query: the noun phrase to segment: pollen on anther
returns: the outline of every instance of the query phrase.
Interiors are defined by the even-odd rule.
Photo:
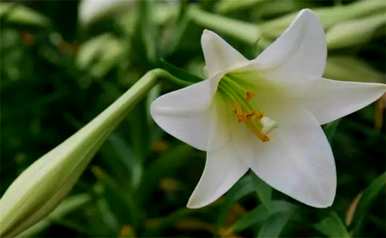
[[[253,96],[254,98],[256,94],[254,92],[248,91],[247,91],[245,95],[245,99],[248,101],[251,101],[249,100],[253,99]]]
[[[247,125],[251,130],[255,136],[261,140],[263,142],[268,142],[270,139],[266,134],[262,133],[259,129],[248,123]]]
[[[234,107],[234,114],[235,114],[237,118],[239,123],[247,121],[248,118],[247,117],[245,113],[242,109],[240,105],[239,104],[235,104]]]

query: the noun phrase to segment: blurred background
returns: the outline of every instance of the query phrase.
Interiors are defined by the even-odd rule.
[[[14,1],[0,2],[0,71],[1,75],[0,194],[4,192],[17,175],[42,155],[74,133],[98,114],[124,92],[149,69],[158,67],[203,77],[203,58],[200,46],[200,36],[203,29],[208,28],[217,32],[249,58],[253,58],[280,34],[299,9],[306,8],[314,9],[320,17],[326,30],[329,49],[326,77],[341,80],[385,83],[386,61],[386,5],[384,1],[372,0],[353,1],[337,0],[222,0],[180,1],[176,0],[76,1]],[[249,172],[224,196],[212,205],[194,211],[184,207],[200,176],[205,162],[205,153],[193,149],[162,132],[150,118],[148,109],[151,101],[158,95],[180,87],[164,81],[151,90],[146,100],[140,102],[116,131],[109,138],[95,157],[72,191],[57,209],[45,219],[25,232],[22,237],[205,237],[217,236],[238,237],[348,237],[386,237],[385,181],[386,137],[383,122],[385,98],[355,113],[324,127],[333,149],[337,165],[338,181],[337,195],[333,207],[326,209],[317,209],[305,206],[270,188]]]

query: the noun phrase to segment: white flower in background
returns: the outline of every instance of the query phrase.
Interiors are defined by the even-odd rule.
[[[79,20],[84,26],[106,16],[111,15],[117,12],[124,11],[130,8],[134,4],[134,0],[82,0],[82,1],[79,7]]]
[[[318,18],[308,9],[301,11],[285,32],[271,45],[256,58],[249,61],[216,34],[207,30],[203,32],[201,41],[208,73],[208,79],[185,88],[161,96],[152,103],[151,114],[158,125],[172,135],[196,148],[207,152],[206,164],[202,176],[187,205],[190,208],[198,208],[211,203],[224,194],[249,168],[272,187],[308,205],[321,208],[330,206],[334,200],[336,188],[336,173],[333,155],[329,143],[320,126],[360,109],[379,98],[386,90],[385,84],[348,82],[330,80],[322,77],[326,62],[326,45],[324,32]]]

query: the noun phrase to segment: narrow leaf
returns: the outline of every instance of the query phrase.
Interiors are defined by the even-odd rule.
[[[289,220],[291,214],[287,212],[280,212],[278,213],[273,215],[268,218],[264,223],[259,231],[257,238],[265,238],[269,237],[270,238],[274,238],[278,237]]]
[[[7,3],[1,2],[0,5],[0,18],[1,20],[14,25],[18,25],[38,27],[47,27],[51,24],[48,18],[33,10],[20,4],[11,3]]]
[[[270,216],[273,214],[285,212],[286,213],[292,211],[296,207],[290,203],[282,201],[272,201],[271,203],[270,210],[269,210],[263,205],[261,205],[242,216],[236,223],[232,225],[231,229],[234,231],[239,232],[253,225],[263,222]]]
[[[385,172],[373,181],[370,185],[363,193],[359,201],[356,209],[354,213],[353,223],[350,227],[354,228],[353,233],[356,235],[358,235],[362,226],[364,222],[364,220],[373,202],[378,196],[381,192],[385,190],[386,186],[386,172]]]
[[[319,223],[315,225],[315,228],[328,237],[330,237],[351,238],[345,226],[339,217],[334,211],[330,215]]]

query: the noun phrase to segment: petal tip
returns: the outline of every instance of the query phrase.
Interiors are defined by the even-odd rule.
[[[336,189],[336,182],[331,188],[323,193],[319,198],[309,202],[310,203],[306,203],[306,204],[316,208],[327,208],[333,205],[334,199],[335,199]]]
[[[190,209],[197,209],[201,208],[205,206],[205,204],[199,201],[198,201],[191,196],[189,199],[188,203],[187,203],[186,207]]]
[[[201,36],[201,41],[207,41],[215,38],[219,38],[219,36],[214,32],[210,30],[206,29],[204,29]]]
[[[206,29],[204,29],[202,34],[204,35],[205,34],[209,34],[213,33],[213,31]]]
[[[325,202],[321,202],[312,204],[309,205],[312,206],[316,208],[322,208],[320,209],[331,207],[333,203],[334,199],[330,199],[332,200],[326,200]]]
[[[298,20],[301,19],[305,21],[308,21],[314,19],[318,21],[318,23],[319,21],[320,23],[319,18],[315,13],[314,11],[308,8],[304,8],[306,9],[303,9],[298,13],[297,18]]]
[[[315,15],[313,11],[312,10],[308,8],[305,8],[301,10],[299,14],[301,15],[304,14],[308,14]]]

